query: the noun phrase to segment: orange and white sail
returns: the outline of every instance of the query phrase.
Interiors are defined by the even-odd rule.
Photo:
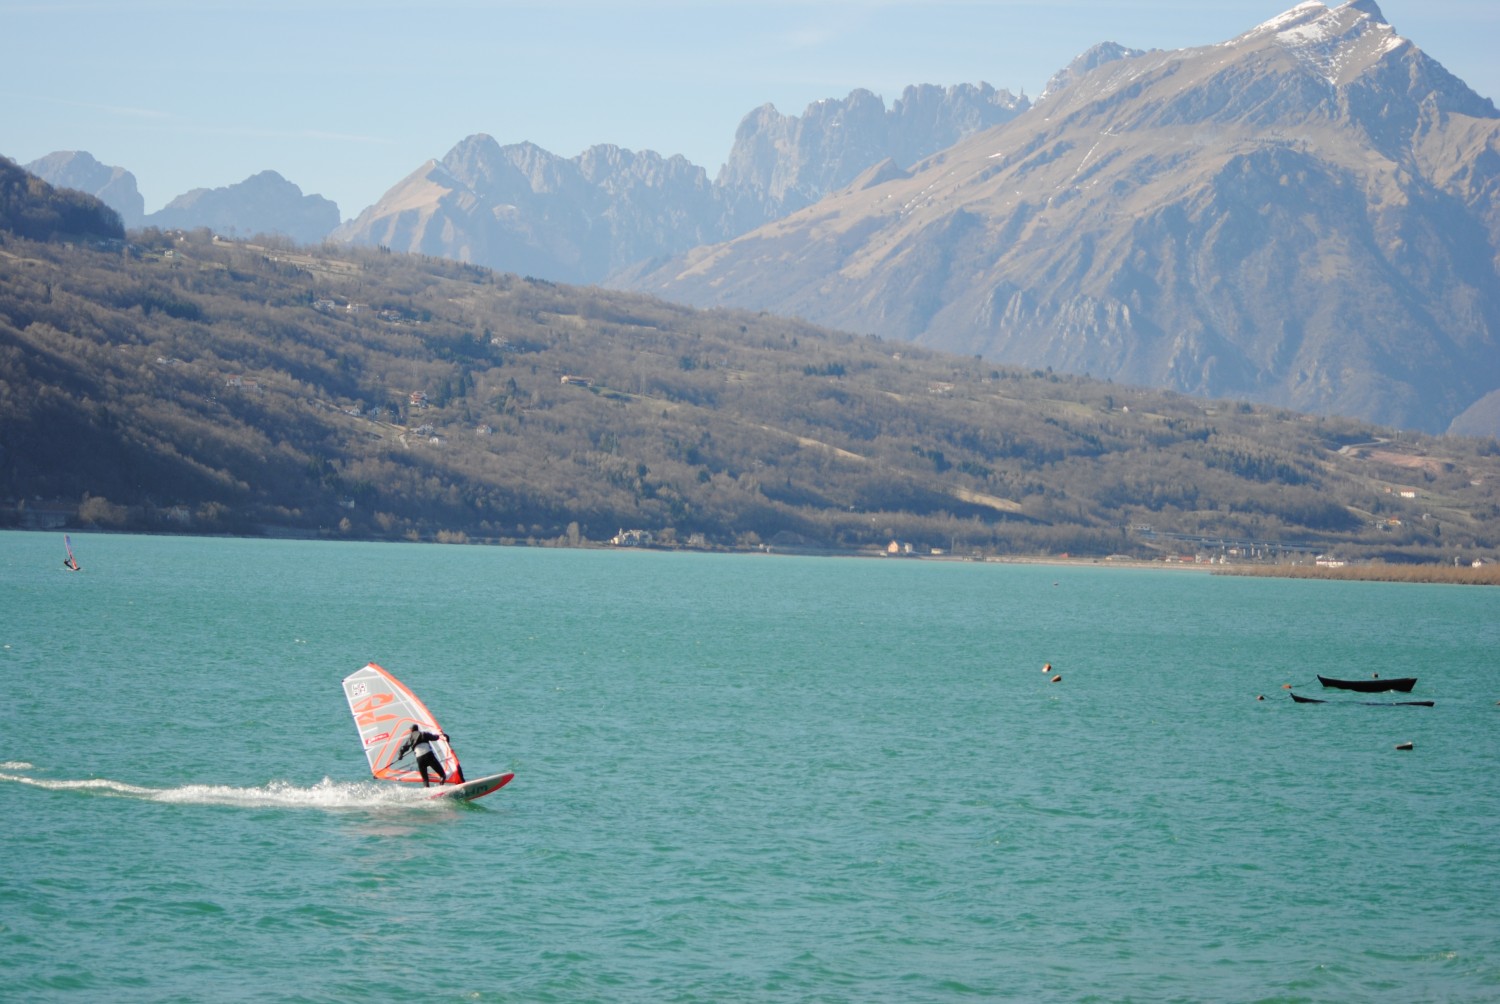
[[[443,731],[434,716],[416,695],[386,670],[372,662],[343,679],[343,687],[373,776],[378,779],[420,783],[423,779],[416,767],[415,754],[410,751],[399,761],[397,755],[412,725],[417,725],[421,730],[435,734]],[[431,743],[434,755],[442,766],[445,777],[454,778],[459,767],[458,758],[445,738]]]

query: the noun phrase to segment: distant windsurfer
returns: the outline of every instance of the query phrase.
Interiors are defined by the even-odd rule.
[[[71,554],[63,560],[63,562],[66,568],[72,571],[79,571],[80,569],[76,561]]]
[[[431,744],[439,740],[448,741],[446,733],[439,732],[435,734],[421,729],[418,725],[413,724],[399,750],[397,760],[404,758],[409,752],[416,751],[416,768],[420,772],[424,786],[429,786],[429,769],[434,773],[439,784],[449,783],[433,750]],[[459,783],[462,779],[460,773],[453,783]]]

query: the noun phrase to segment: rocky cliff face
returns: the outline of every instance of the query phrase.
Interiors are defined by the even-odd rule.
[[[258,234],[280,234],[302,243],[320,243],[339,223],[338,207],[332,201],[317,195],[303,195],[300,188],[273,171],[263,171],[237,184],[215,189],[196,189],[177,197],[160,210],[145,217],[142,223],[148,226],[189,229],[203,227],[228,235],[248,237]]]
[[[680,157],[664,158],[652,152],[636,153],[611,146],[596,146],[574,159],[561,158],[529,143],[503,146],[487,135],[475,135],[456,145],[442,161],[429,161],[334,235],[334,239],[474,262],[496,269],[560,281],[588,283],[637,258],[676,253],[719,238],[717,203],[704,171]]]
[[[1439,431],[1500,385],[1500,123],[1494,108],[1394,31],[1371,0],[1336,7],[1307,2],[1221,45],[1167,52],[1100,50],[1056,79],[1033,111],[965,140],[902,177],[856,186],[719,246],[701,249],[623,284],[697,305],[724,304],[792,313],[831,326],[918,341],[938,348],[1217,397],[1237,397]]]
[[[783,115],[768,104],[748,114],[739,126],[731,153],[716,182],[731,206],[736,232],[788,215],[853,182],[866,169],[887,159],[904,168],[977,132],[1013,118],[1030,106],[1028,100],[984,84],[945,88],[928,85],[908,87],[888,111],[880,98],[865,90],[855,90],[845,100],[813,103],[800,117]]]
[[[120,214],[122,222],[127,227],[140,227],[144,214],[144,201],[137,188],[136,178],[124,168],[104,165],[88,153],[80,151],[58,151],[25,165],[25,169],[55,187],[72,189],[94,196]]]
[[[452,258],[557,281],[593,283],[636,262],[678,255],[694,247],[721,241],[809,204],[887,159],[905,167],[988,125],[1011,118],[1027,106],[1026,100],[983,84],[948,88],[910,87],[890,110],[868,90],[811,105],[801,117],[783,116],[769,105],[750,113],[742,122],[728,161],[716,182],[685,159],[598,145],[568,160],[529,144],[501,145],[487,135],[468,136],[440,160],[423,165],[334,235],[334,239]]]

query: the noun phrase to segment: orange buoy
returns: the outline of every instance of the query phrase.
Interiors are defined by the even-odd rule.
[[[1051,678],[1050,682],[1060,682],[1062,678],[1061,674],[1057,674]]]

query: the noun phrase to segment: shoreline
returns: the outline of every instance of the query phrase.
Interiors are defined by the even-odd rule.
[[[1377,562],[1331,568],[1323,566],[1254,564],[1214,564],[1119,556],[1095,557],[1021,554],[970,556],[951,554],[893,554],[879,548],[829,549],[768,546],[707,548],[654,545],[630,546],[584,540],[577,544],[507,539],[424,540],[333,537],[325,533],[215,534],[175,533],[158,530],[115,530],[96,527],[82,528],[0,527],[0,531],[27,533],[60,533],[263,540],[298,540],[355,543],[440,544],[455,546],[522,547],[646,552],[881,559],[909,561],[1011,564],[1077,568],[1109,568],[1183,572],[1230,576],[1316,580],[1500,586],[1500,563],[1454,566],[1432,563],[1399,565]]]

